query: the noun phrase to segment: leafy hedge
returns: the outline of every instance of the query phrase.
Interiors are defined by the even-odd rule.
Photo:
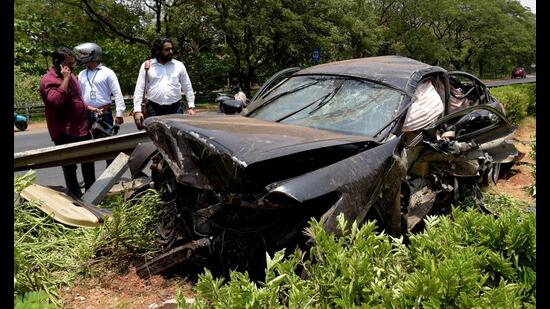
[[[14,105],[18,107],[23,107],[25,102],[29,103],[33,103],[42,102],[39,94],[39,84],[42,76],[30,75],[22,71],[19,66],[14,66]]]
[[[372,221],[360,227],[355,223],[350,226],[340,215],[338,222],[340,230],[346,230],[343,237],[337,238],[332,234],[327,234],[320,223],[312,221],[309,231],[316,243],[308,253],[297,250],[285,257],[283,250],[275,253],[273,257],[267,256],[267,266],[265,282],[252,283],[246,273],[232,272],[229,281],[214,278],[208,270],[200,277],[196,287],[196,302],[191,306],[197,308],[270,308],[278,307],[293,308],[373,307],[396,308],[485,308],[517,308],[521,307],[534,308],[536,304],[536,235],[535,214],[513,209],[496,218],[482,214],[473,209],[465,210],[454,208],[452,213],[453,219],[445,217],[429,217],[426,221],[426,230],[419,234],[410,236],[410,244],[406,245],[403,240],[375,233],[375,225]],[[183,299],[178,299],[178,304],[184,304]]]
[[[521,121],[524,118],[529,114],[535,114],[536,94],[536,84],[526,84],[524,85],[513,85],[491,89],[491,93],[497,100],[503,104],[508,118],[513,124],[518,125]]]

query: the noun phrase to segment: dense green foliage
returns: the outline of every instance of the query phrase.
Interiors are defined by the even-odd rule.
[[[39,89],[40,77],[36,75],[28,74],[30,73],[23,72],[19,66],[14,66],[14,105],[18,107],[23,107],[25,103],[32,103],[41,102],[39,93]]]
[[[95,275],[90,265],[116,266],[125,269],[135,260],[143,261],[144,255],[152,255],[157,249],[154,240],[156,236],[156,210],[160,202],[159,195],[153,191],[148,191],[132,203],[125,203],[119,198],[106,203],[102,206],[113,207],[113,218],[98,228],[71,228],[58,223],[37,208],[33,202],[20,201],[19,193],[34,181],[34,173],[29,173],[21,177],[15,177],[14,212],[14,298],[24,306],[28,305],[38,298],[43,298],[42,294],[31,294],[42,290],[54,304],[61,305],[61,300],[58,293],[59,287],[71,284],[77,276],[86,276]]]
[[[43,0],[21,0],[14,3],[15,49],[14,62],[22,71],[35,76],[42,75],[51,61],[50,54],[59,45],[74,46],[79,43],[93,40],[104,48],[104,62],[118,74],[124,94],[132,94],[140,63],[149,57],[149,43],[157,36],[169,36],[175,40],[176,58],[182,60],[188,68],[195,90],[201,92],[217,89],[235,78],[246,90],[253,83],[261,83],[279,69],[294,66],[306,67],[312,64],[311,55],[313,47],[321,48],[321,63],[352,58],[396,54],[410,57],[451,70],[457,69],[472,72],[481,77],[499,75],[508,77],[513,67],[520,65],[528,69],[535,60],[535,15],[515,0],[344,0],[340,1],[324,0],[285,1],[279,0],[192,0],[188,1],[132,0],[127,1],[105,0],[67,0],[63,1]]]
[[[54,309],[57,307],[52,303],[50,301],[49,296],[46,292],[42,291],[38,291],[36,292],[30,292],[22,296],[18,296],[15,300],[14,309]]]
[[[503,104],[507,117],[513,124],[517,125],[529,114],[534,114],[535,109],[534,109],[536,98],[535,85],[514,85],[503,87],[494,88],[490,90],[491,94],[500,102]]]
[[[246,273],[232,272],[228,281],[214,278],[207,269],[195,287],[197,294],[195,308],[307,308],[312,307],[329,308],[338,307],[429,308],[502,307],[510,308],[529,307],[534,308],[536,304],[536,232],[535,215],[515,209],[510,209],[497,218],[485,215],[472,208],[466,210],[455,208],[451,217],[431,217],[426,220],[426,230],[419,234],[410,236],[410,244],[404,244],[403,240],[376,233],[374,223],[370,222],[360,227],[355,223],[350,226],[340,215],[339,228],[344,232],[342,238],[327,234],[320,223],[313,221],[308,232],[315,241],[315,245],[307,253],[297,249],[286,257],[283,251],[277,252],[273,257],[267,256],[267,266],[265,280],[257,283],[251,282]]]

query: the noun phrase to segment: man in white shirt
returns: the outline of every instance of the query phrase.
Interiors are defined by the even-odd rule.
[[[123,123],[123,118],[125,110],[125,106],[120,86],[116,74],[109,68],[100,63],[102,51],[101,47],[94,43],[84,43],[75,47],[75,50],[79,56],[78,61],[79,64],[83,64],[87,67],[79,73],[78,78],[82,91],[83,99],[85,103],[92,106],[103,110],[103,118],[105,122],[112,126],[113,122],[111,107],[112,104],[111,95],[115,97],[116,113],[116,117],[114,122],[119,125]]]
[[[88,105],[92,106],[101,110],[103,115],[103,121],[113,127],[113,122],[119,125],[123,123],[123,117],[126,108],[121,90],[116,74],[109,68],[100,63],[102,52],[101,47],[94,43],[84,43],[75,47],[74,49],[78,57],[77,62],[87,67],[79,73],[78,78],[82,91],[83,101]],[[115,97],[116,113],[116,119],[113,121],[111,95]],[[93,113],[88,112],[88,122],[90,125],[95,121]],[[113,161],[107,160],[107,167]]]
[[[180,102],[182,98],[182,92],[185,94],[188,107],[187,113],[191,115],[195,114],[194,108],[195,108],[194,102],[195,98],[191,82],[183,62],[173,59],[173,44],[171,40],[167,38],[159,38],[152,42],[151,53],[151,59],[141,65],[134,93],[134,118],[137,128],[142,130],[143,113],[141,104],[144,94],[144,90],[147,98],[147,104],[146,106],[149,116],[156,116],[183,112]],[[145,69],[147,64],[148,70]]]

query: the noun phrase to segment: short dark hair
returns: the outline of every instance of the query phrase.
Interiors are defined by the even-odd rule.
[[[157,58],[157,57],[162,50],[165,43],[173,43],[171,39],[165,37],[161,37],[154,40],[151,45],[151,58]]]
[[[53,62],[56,63],[56,62],[61,63],[68,57],[70,56],[71,57],[76,58],[76,57],[73,51],[67,47],[58,47],[52,54]]]

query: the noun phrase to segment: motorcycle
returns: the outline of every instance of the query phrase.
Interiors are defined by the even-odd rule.
[[[93,121],[90,126],[90,132],[93,139],[105,137],[113,136],[117,134],[120,128],[118,124],[111,125],[105,122],[103,113],[94,113],[94,117]]]
[[[28,121],[26,117],[15,112],[14,113],[14,123],[15,127],[21,131],[23,131],[27,129],[28,125]]]
[[[227,114],[233,114],[241,112],[241,110],[249,104],[250,100],[246,98],[245,93],[239,88],[234,90],[235,94],[223,93],[218,93],[218,95],[215,99],[215,102],[218,103],[220,112]]]

